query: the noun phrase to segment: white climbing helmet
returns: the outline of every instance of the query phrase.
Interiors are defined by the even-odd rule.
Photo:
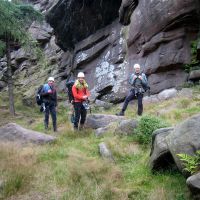
[[[50,77],[49,76],[48,81],[53,81],[54,82],[55,81],[54,77]]]
[[[134,69],[140,69],[140,65],[138,64],[134,64]]]
[[[85,76],[83,72],[79,72],[77,76],[79,78],[84,78]]]

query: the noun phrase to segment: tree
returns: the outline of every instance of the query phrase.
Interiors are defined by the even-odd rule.
[[[29,35],[26,30],[27,26],[34,20],[41,20],[42,18],[42,14],[34,9],[31,5],[19,3],[15,1],[12,2],[7,0],[0,0],[0,52],[5,53],[6,53],[7,65],[7,82],[8,86],[9,106],[10,114],[15,115],[14,99],[13,84],[12,72],[11,65],[11,49],[13,44],[17,43],[23,46],[29,43],[30,39]]]

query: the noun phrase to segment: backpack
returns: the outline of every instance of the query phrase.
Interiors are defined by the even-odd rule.
[[[72,91],[72,88],[75,82],[76,81],[72,80],[70,81],[66,81],[67,92],[70,103],[71,102],[75,99],[74,98]]]
[[[40,85],[38,89],[37,90],[36,97],[36,101],[37,105],[42,105],[43,101],[43,99],[41,95],[42,93],[43,85]]]

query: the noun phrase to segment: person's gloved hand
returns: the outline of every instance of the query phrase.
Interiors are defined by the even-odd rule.
[[[48,90],[48,93],[51,94],[52,94],[52,90]]]
[[[136,79],[137,77],[135,74],[133,78]]]
[[[85,100],[88,98],[85,94],[83,97],[84,101]]]

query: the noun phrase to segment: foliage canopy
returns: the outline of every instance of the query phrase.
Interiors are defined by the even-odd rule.
[[[0,0],[0,52],[4,52],[3,51],[5,47],[6,38],[9,36],[9,37],[12,41],[16,41],[22,45],[26,44],[29,40],[30,40],[26,30],[27,26],[34,20],[41,20],[43,19],[42,14],[38,11],[35,10],[31,5],[19,3],[20,2],[13,2],[5,0]]]

